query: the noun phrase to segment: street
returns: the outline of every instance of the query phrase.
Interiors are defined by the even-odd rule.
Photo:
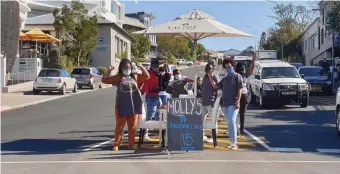
[[[2,172],[7,174],[12,173],[32,173],[36,174],[55,173],[61,174],[82,173],[107,173],[111,171],[116,172],[149,174],[156,173],[180,173],[185,174],[189,173],[202,174],[214,172],[224,174],[229,171],[235,174],[252,173],[299,174],[303,173],[328,174],[337,174],[340,170],[340,140],[335,131],[335,96],[310,96],[310,105],[306,108],[300,108],[296,106],[288,106],[281,109],[263,110],[257,105],[250,105],[246,114],[245,126],[247,135],[239,137],[240,145],[240,150],[234,151],[227,151],[228,139],[223,128],[223,119],[220,120],[221,130],[218,137],[218,147],[214,149],[211,145],[205,144],[204,159],[197,152],[174,152],[172,158],[168,161],[166,153],[158,148],[144,148],[134,152],[123,147],[116,153],[111,151],[115,125],[113,110],[115,95],[115,88],[107,88],[45,102],[19,109],[1,113],[1,127]],[[183,75],[194,78],[194,68],[188,68],[181,71]],[[199,76],[203,77],[204,73],[202,65],[199,69]]]

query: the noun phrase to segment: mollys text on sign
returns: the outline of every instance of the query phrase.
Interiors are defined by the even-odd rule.
[[[167,111],[167,115],[168,151],[199,151],[203,150],[203,121],[201,105],[201,99],[189,98],[172,98],[168,100]]]

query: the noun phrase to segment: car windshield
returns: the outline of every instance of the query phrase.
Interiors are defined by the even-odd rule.
[[[262,69],[262,77],[263,79],[276,78],[300,78],[300,77],[295,67],[267,67]]]
[[[247,65],[247,69],[248,68],[251,66],[252,60],[236,60],[236,63],[243,63]]]
[[[57,70],[41,70],[38,76],[39,77],[59,77],[59,71]]]
[[[324,72],[323,68],[315,67],[317,68],[301,68],[299,71],[299,73],[304,75],[306,77],[311,76],[309,77],[314,76],[326,76],[325,71]]]
[[[86,68],[81,69],[77,68],[78,69],[74,69],[72,72],[72,74],[83,75],[89,75],[90,74],[90,70],[88,69],[84,69]]]

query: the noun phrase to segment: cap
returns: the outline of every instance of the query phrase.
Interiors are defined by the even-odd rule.
[[[213,70],[213,65],[209,64],[208,63],[205,67],[205,71],[208,71]]]

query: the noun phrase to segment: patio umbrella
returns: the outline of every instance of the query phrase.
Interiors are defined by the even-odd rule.
[[[29,40],[30,39],[26,34],[21,31],[20,30],[19,36],[20,40]]]
[[[160,36],[183,37],[189,38],[193,41],[194,49],[193,47],[194,53],[194,63],[196,71],[195,80],[195,96],[197,93],[197,88],[196,84],[197,76],[196,53],[196,47],[198,40],[203,39],[209,37],[253,37],[253,35],[248,34],[231,27],[219,22],[213,17],[201,11],[195,9],[188,13],[178,17],[174,20],[157,26],[152,26],[144,30],[135,32],[132,34],[150,34]]]

